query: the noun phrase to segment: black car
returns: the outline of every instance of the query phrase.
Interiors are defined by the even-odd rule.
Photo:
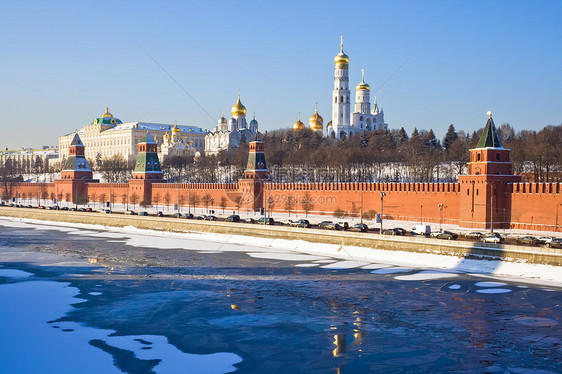
[[[441,231],[436,237],[439,239],[456,240],[458,237],[459,236],[455,233],[445,230]]]
[[[225,220],[225,221],[230,222],[240,222],[240,216],[238,215],[233,214],[233,215],[228,216]]]
[[[396,228],[391,228],[383,230],[383,235],[403,235],[405,234],[401,231],[404,229]]]
[[[358,223],[353,225],[347,230],[351,231],[362,232],[366,232],[368,231],[368,227],[366,224]]]
[[[203,219],[211,221],[216,221],[217,219],[217,217],[213,215],[208,215]]]
[[[181,213],[177,212],[175,213],[173,213],[172,216],[174,218],[182,218],[183,216]]]
[[[191,213],[185,213],[184,216],[185,219],[194,219],[194,215]]]
[[[540,242],[536,237],[530,236],[524,236],[526,237],[521,237],[516,239],[516,242],[520,244],[536,245],[540,244]]]
[[[257,222],[259,223],[257,224],[270,225],[274,225],[274,221],[273,218],[267,217],[261,217]]]
[[[340,224],[331,222],[325,225],[325,227],[326,229],[331,230],[338,230],[338,231],[342,230],[342,226]]]

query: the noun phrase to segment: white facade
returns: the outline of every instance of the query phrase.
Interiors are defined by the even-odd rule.
[[[350,112],[351,104],[350,100],[349,77],[349,58],[343,51],[343,38],[340,47],[340,52],[334,59],[335,66],[334,81],[334,88],[332,96],[332,120],[327,126],[327,136],[339,139],[345,138],[364,131],[381,130],[385,130],[389,127],[384,121],[384,114],[382,110],[377,107],[376,98],[372,109],[370,107],[370,86],[364,82],[364,75],[361,83],[356,86],[355,104],[354,113]]]
[[[148,130],[152,134],[160,149],[168,134],[172,132],[173,125],[165,124],[137,122],[123,123],[106,110],[106,112],[78,131],[80,137],[85,147],[85,157],[92,163],[99,155],[102,159],[120,155],[126,160],[136,157],[138,150],[138,144]],[[203,151],[205,131],[198,127],[178,125],[174,126],[179,130],[176,135],[178,139],[198,151]],[[68,158],[69,146],[74,136],[75,132],[59,137],[59,161]]]
[[[210,155],[214,155],[224,150],[230,151],[239,147],[241,143],[249,143],[253,136],[258,130],[259,123],[253,118],[248,127],[246,119],[246,109],[241,103],[239,94],[237,103],[231,109],[232,118],[227,121],[222,114],[220,120],[219,118],[216,128],[205,135],[205,154]]]

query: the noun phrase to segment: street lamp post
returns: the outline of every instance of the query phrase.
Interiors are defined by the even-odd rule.
[[[439,207],[440,211],[440,225],[439,229],[441,232],[442,228],[443,214],[444,203],[443,205],[443,203],[436,205]]]
[[[420,224],[423,224],[423,205],[420,205]]]
[[[384,233],[383,232],[383,200],[386,195],[385,191],[380,193],[381,200],[381,204],[380,221],[380,234]]]
[[[559,228],[558,221],[558,212],[559,206],[562,206],[562,203],[557,203],[556,206],[556,222],[555,231],[558,231],[558,226]]]

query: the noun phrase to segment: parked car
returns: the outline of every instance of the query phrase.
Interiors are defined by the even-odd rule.
[[[70,210],[69,209],[69,208],[65,206],[66,207],[62,207],[61,210],[66,211]]]
[[[289,219],[281,221],[281,224],[286,225],[292,225],[298,222],[298,221],[293,220]]]
[[[132,210],[128,210],[123,214],[130,215],[136,215],[136,213]]]
[[[310,222],[306,219],[301,219],[297,222],[296,226],[299,227],[306,228],[310,228],[311,226]]]
[[[164,214],[160,211],[159,211],[153,215],[156,215],[154,216],[160,217],[164,217]]]
[[[48,209],[51,210],[59,210],[59,207],[55,205],[53,206],[49,206]]]
[[[84,209],[86,210],[84,211],[89,212],[93,212],[93,209],[90,207],[88,207]]]
[[[330,221],[323,221],[318,224],[319,229],[320,228],[324,229],[328,228],[326,226],[331,224],[334,222]]]
[[[225,221],[230,222],[240,222],[240,216],[235,214],[228,216],[225,220]]]
[[[273,218],[269,217],[262,217],[258,219],[258,224],[269,225],[274,225],[274,222]]]
[[[383,230],[383,235],[404,235],[406,231],[400,228],[389,228]]]
[[[496,243],[496,244],[504,242],[503,241],[503,239],[500,234],[496,233],[488,233],[483,235],[482,234],[481,241],[483,243]]]
[[[465,238],[470,239],[479,239],[483,237],[483,234],[480,232],[472,232],[465,234]]]
[[[539,237],[538,239],[540,243],[541,244],[545,244],[545,245],[550,242],[554,239],[554,237],[542,236],[543,237]]]
[[[39,209],[46,209],[46,207],[42,205],[40,205],[36,208]]]
[[[405,229],[398,227],[394,228],[394,229],[398,234],[399,235],[406,235],[407,231]]]
[[[207,215],[205,218],[205,220],[214,221],[218,220],[217,219],[217,217],[213,215]]]
[[[525,237],[520,237],[516,239],[516,242],[520,244],[525,244],[536,245],[540,244],[540,242],[536,237],[530,236],[523,236]]]
[[[191,213],[185,213],[184,216],[185,219],[194,219],[194,215]]]
[[[344,221],[340,222],[337,223],[341,226],[342,230],[347,230],[349,229],[349,225],[348,222]]]
[[[204,220],[206,216],[207,215],[200,215],[195,218],[199,220]]]
[[[143,212],[139,212],[138,215],[141,216],[148,216],[148,213],[145,211],[141,211]]]
[[[338,223],[331,222],[325,225],[325,227],[326,229],[331,230],[338,230],[338,231],[342,230],[342,226]]]
[[[456,240],[458,237],[459,236],[455,233],[445,230],[444,229],[441,233],[436,236],[439,239]]]
[[[431,226],[429,225],[415,225],[413,229],[411,231],[412,234],[417,235],[426,235],[426,236],[431,234]]]
[[[359,223],[352,225],[349,229],[349,231],[363,232],[367,232],[368,231],[368,227],[366,224]]]
[[[562,238],[553,238],[551,241],[546,243],[546,246],[550,248],[562,248]]]
[[[439,230],[437,231],[431,232],[430,237],[435,238],[443,232],[443,230]]]
[[[181,213],[177,212],[173,213],[172,216],[174,218],[178,218],[178,219],[183,217],[183,215]]]
[[[243,220],[245,221],[243,222],[248,223],[254,223],[256,222],[254,218],[249,217]]]

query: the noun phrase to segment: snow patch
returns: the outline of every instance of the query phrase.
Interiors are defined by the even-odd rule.
[[[485,289],[481,289],[476,291],[477,293],[488,294],[499,294],[512,292],[512,290],[511,289],[493,288],[489,288]]]

